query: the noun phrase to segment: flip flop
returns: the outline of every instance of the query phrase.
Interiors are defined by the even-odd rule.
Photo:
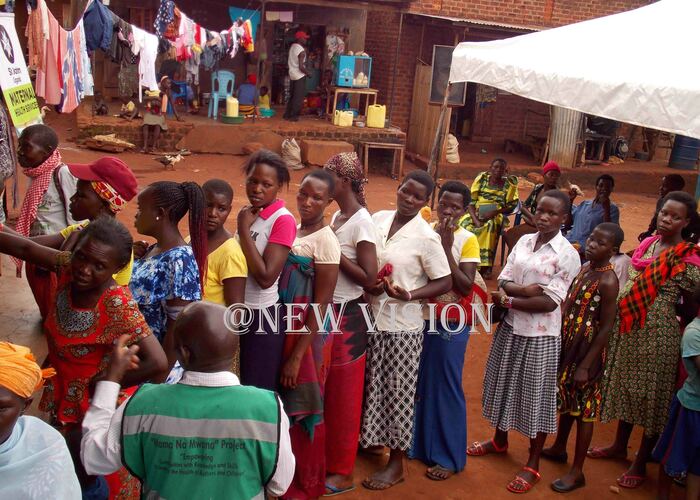
[[[573,483],[571,486],[566,486],[562,484],[560,479],[557,479],[550,485],[553,490],[559,493],[567,493],[575,490],[579,488],[584,487],[586,483],[585,478],[581,478]]]
[[[612,455],[605,450],[605,448],[599,447],[593,447],[587,450],[587,457],[593,459],[618,459],[622,460],[626,459],[626,455],[624,456],[618,456]]]
[[[499,454],[506,453],[508,449],[508,443],[500,449],[493,439],[491,439],[483,443],[478,441],[473,443],[467,450],[467,456],[484,456],[490,454]],[[484,448],[484,444],[488,443],[492,444],[494,451],[488,451]]]
[[[568,453],[564,452],[560,454],[555,454],[550,452],[546,450],[542,450],[541,456],[546,459],[556,463],[567,463],[568,459]]]
[[[626,473],[621,476],[617,478],[617,484],[622,487],[629,489],[635,489],[639,487],[643,484],[646,479],[646,476],[641,476],[631,475]]]
[[[349,492],[355,489],[355,484],[345,488],[339,488],[332,485],[326,482],[325,488],[331,492],[325,494],[321,496],[325,497],[329,497],[338,495]]]
[[[404,481],[404,477],[402,477],[392,482],[388,482],[380,480],[375,479],[375,480],[368,478],[362,481],[362,485],[367,489],[376,491],[380,491],[388,489]],[[377,487],[371,486],[371,482],[379,483],[383,485],[382,487]]]
[[[521,469],[524,471],[529,472],[535,476],[535,480],[531,483],[521,477],[516,475],[516,476],[507,486],[507,490],[512,493],[519,494],[523,494],[529,492],[539,481],[541,477],[539,472],[529,467],[526,466]],[[516,486],[522,487],[520,489],[516,488]]]
[[[430,479],[436,481],[443,481],[448,479],[453,476],[455,472],[439,465],[437,465],[427,469],[425,475]],[[436,471],[443,471],[448,473],[447,477],[440,477],[435,474]]]

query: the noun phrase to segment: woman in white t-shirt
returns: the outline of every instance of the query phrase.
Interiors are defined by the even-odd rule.
[[[306,175],[302,180],[297,197],[297,204],[301,222],[295,239],[280,278],[279,287],[281,300],[287,308],[285,325],[287,329],[281,378],[281,395],[286,413],[290,418],[290,438],[296,461],[294,480],[282,499],[317,498],[325,494],[325,428],[323,408],[324,390],[332,348],[332,323],[322,319],[332,306],[333,294],[338,276],[341,251],[337,238],[324,219],[324,211],[332,201],[334,180],[329,172],[317,170]]]
[[[246,175],[246,192],[250,205],[242,208],[238,215],[238,235],[242,251],[246,258],[248,270],[245,293],[245,304],[253,313],[252,321],[240,339],[240,367],[242,384],[277,391],[279,382],[284,342],[284,332],[278,302],[278,286],[279,278],[296,235],[296,222],[293,215],[285,208],[284,201],[278,198],[278,193],[284,184],[289,185],[290,177],[286,164],[279,155],[267,150],[260,150],[252,155],[244,167]]]
[[[377,276],[376,229],[366,206],[364,185],[367,181],[357,154],[353,152],[338,154],[330,158],[323,168],[333,175],[335,183],[334,198],[340,208],[331,218],[331,226],[339,241],[341,249],[340,272],[333,299],[336,316],[340,318],[339,333],[332,336],[331,362],[325,390],[324,411],[326,426],[326,493],[330,494],[348,491],[353,488],[353,475],[361,420],[368,327],[361,304],[365,302],[363,296],[363,287],[374,285]]]
[[[429,201],[434,185],[432,177],[424,171],[414,169],[404,178],[397,192],[397,210],[376,212],[372,217],[378,232],[377,248],[380,270],[377,283],[367,290],[373,294],[373,311],[376,318],[376,332],[371,333],[368,340],[365,400],[360,443],[362,447],[388,446],[391,452],[387,465],[363,481],[363,486],[375,490],[384,490],[404,480],[403,460],[411,445],[414,416],[414,404],[424,328],[421,300],[441,295],[452,288],[452,280],[449,264],[438,235],[422,217],[419,212]]]

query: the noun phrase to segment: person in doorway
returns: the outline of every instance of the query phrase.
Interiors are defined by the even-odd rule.
[[[97,383],[95,394],[83,423],[81,458],[86,470],[93,474],[106,474],[124,466],[143,482],[144,498],[157,491],[159,497],[173,499],[220,498],[225,490],[230,498],[263,498],[266,494],[279,497],[286,491],[293,477],[295,462],[290,443],[288,418],[280,401],[273,392],[241,385],[230,369],[240,338],[229,331],[225,318],[226,310],[223,306],[204,301],[189,305],[181,313],[172,332],[179,362],[185,371],[178,384],[145,384],[127,401],[117,408],[117,397],[124,375],[140,365],[137,346],[126,347],[125,336],[117,342],[103,380]],[[183,451],[178,445],[186,435],[186,442],[198,444],[190,452],[185,470],[196,474],[179,473],[171,464],[179,461]]]
[[[76,191],[77,180],[62,161],[58,146],[59,139],[55,131],[46,125],[38,124],[25,128],[19,138],[17,157],[25,175],[31,179],[26,193],[15,229],[21,236],[36,236],[57,233],[67,227],[76,223],[69,210],[69,201]],[[32,263],[27,263],[26,268],[27,279],[43,319],[47,317],[57,285],[57,278],[55,273],[37,266]],[[22,261],[14,259],[19,275],[22,268]]]
[[[648,229],[637,237],[640,242],[652,236],[656,233],[657,225],[657,217],[664,199],[667,194],[672,191],[682,191],[685,186],[685,182],[682,176],[675,174],[670,174],[663,177],[658,191],[659,197],[657,202],[655,212],[650,222]]]
[[[585,242],[595,227],[604,222],[612,222],[619,225],[620,212],[616,204],[612,203],[610,198],[615,184],[613,177],[607,174],[602,174],[595,181],[596,197],[592,200],[585,200],[576,206],[572,205],[577,195],[573,189],[568,193],[572,204],[570,215],[572,226],[565,238],[577,249],[584,261]]]
[[[37,417],[23,415],[32,402],[32,395],[42,388],[44,379],[53,376],[54,370],[40,368],[30,350],[26,347],[0,341],[0,483],[3,497],[30,500],[43,500],[47,498],[59,498],[67,500],[79,500],[83,497],[66,442],[59,432]]]
[[[298,31],[295,35],[295,41],[290,48],[288,58],[289,75],[291,82],[291,96],[287,104],[286,110],[283,117],[287,120],[292,121],[298,121],[299,115],[301,111],[306,90],[306,81],[310,74],[306,68],[306,54],[305,45],[310,37],[305,31]]]
[[[391,450],[387,464],[363,481],[363,487],[373,490],[385,490],[404,480],[404,459],[411,446],[414,422],[414,404],[423,339],[424,322],[420,305],[421,300],[441,295],[452,288],[451,270],[439,236],[421,216],[420,209],[428,204],[435,186],[432,177],[422,170],[414,170],[405,176],[397,191],[396,210],[379,211],[372,216],[378,232],[377,250],[380,268],[392,273],[379,279],[368,290],[373,297],[372,304],[376,320],[376,333],[369,335],[365,387],[365,401],[360,443],[363,448],[387,447]],[[390,313],[398,308],[399,314]]]
[[[543,457],[559,463],[566,463],[568,459],[566,449],[568,438],[574,422],[578,424],[574,459],[570,472],[551,483],[552,490],[561,493],[567,493],[585,485],[583,465],[592,436],[595,422],[599,415],[601,398],[600,383],[603,373],[608,339],[615,320],[618,280],[610,260],[617,252],[625,236],[618,224],[604,223],[597,226],[586,241],[586,263],[572,283],[563,306],[562,345],[559,370],[558,408],[560,415],[558,434],[553,445],[541,451]]]
[[[515,429],[530,440],[529,455],[526,463],[507,486],[508,491],[518,494],[529,492],[540,479],[539,466],[541,453],[547,435],[557,431],[557,373],[561,343],[561,305],[572,282],[580,270],[580,260],[577,253],[561,234],[560,228],[569,211],[569,197],[559,190],[550,190],[541,197],[535,214],[538,233],[523,236],[508,257],[506,265],[499,276],[499,292],[492,292],[492,301],[509,311],[500,323],[491,344],[483,382],[482,414],[496,430],[493,438],[472,444],[466,451],[471,457],[508,452],[508,432]]]

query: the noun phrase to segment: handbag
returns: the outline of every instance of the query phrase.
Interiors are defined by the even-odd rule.
[[[503,321],[508,312],[508,309],[495,303],[491,311],[491,324],[497,324]]]

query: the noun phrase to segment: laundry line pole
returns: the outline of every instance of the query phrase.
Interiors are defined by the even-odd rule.
[[[448,80],[445,90],[440,112],[438,125],[436,131],[427,168],[428,174],[432,176],[437,186],[438,175],[439,171],[438,164],[441,153],[446,131],[445,122],[446,112],[447,114],[448,102],[451,88],[451,84]],[[434,207],[437,189],[434,189],[431,200],[431,209]]]

